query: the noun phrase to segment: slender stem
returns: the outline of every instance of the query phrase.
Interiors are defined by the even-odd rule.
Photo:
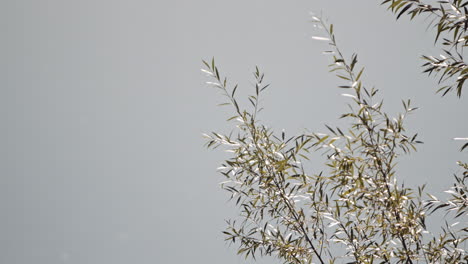
[[[284,189],[280,187],[277,181],[275,179],[275,184],[278,189],[280,192],[281,196],[288,208],[291,214],[293,215],[294,219],[298,224],[300,229],[304,235],[304,236],[306,240],[309,244],[311,248],[322,264],[324,264],[325,263],[321,257],[321,256],[315,247],[313,243],[309,237],[304,227],[304,223],[302,222],[297,214],[297,212],[290,203],[290,202],[287,198],[284,193]]]

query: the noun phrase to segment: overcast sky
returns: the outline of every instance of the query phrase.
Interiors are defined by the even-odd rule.
[[[2,34],[0,49],[0,174],[0,263],[34,264],[221,263],[253,263],[236,255],[236,245],[230,246],[223,241],[224,219],[235,216],[237,211],[228,201],[228,195],[218,188],[223,178],[215,171],[227,153],[205,150],[201,133],[213,131],[229,131],[227,110],[215,106],[223,100],[216,90],[205,85],[206,78],[200,71],[202,59],[215,57],[222,72],[239,85],[240,95],[252,89],[252,72],[256,64],[264,71],[271,86],[264,99],[265,111],[262,118],[269,125],[293,135],[305,130],[322,131],[325,123],[334,124],[346,107],[337,85],[342,84],[326,69],[331,59],[321,54],[327,43],[312,40],[311,36],[321,34],[310,24],[310,12],[322,13],[334,24],[339,43],[347,56],[359,52],[359,62],[366,67],[365,82],[380,89],[391,114],[401,109],[401,99],[411,98],[414,105],[422,107],[408,120],[408,129],[419,134],[424,143],[414,155],[400,159],[399,178],[412,186],[428,182],[430,191],[439,192],[450,186],[456,168],[455,162],[468,157],[458,151],[460,145],[451,138],[468,136],[467,97],[456,99],[452,94],[442,99],[434,93],[437,87],[436,80],[421,74],[421,54],[440,54],[433,44],[433,30],[426,31],[426,22],[422,19],[399,21],[375,0],[345,1],[318,0],[284,1],[250,0],[225,1],[221,0],[134,0],[130,1],[114,0],[8,0],[0,2],[0,27]]]

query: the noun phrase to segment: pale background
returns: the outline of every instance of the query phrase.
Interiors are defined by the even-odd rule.
[[[450,139],[468,135],[466,96],[460,100],[451,95],[442,99],[435,94],[436,80],[421,74],[419,55],[439,51],[433,45],[433,35],[422,18],[410,23],[406,17],[399,21],[375,0],[345,1],[315,0],[272,1],[262,0],[200,0],[196,1],[120,0],[2,0],[0,4],[0,176],[0,263],[27,264],[222,263],[253,263],[235,255],[236,246],[229,246],[223,240],[224,219],[236,215],[236,210],[227,201],[228,196],[217,185],[223,179],[215,170],[226,154],[204,149],[201,134],[215,130],[230,131],[225,121],[230,112],[215,106],[223,99],[215,90],[204,85],[205,76],[200,73],[201,61],[215,56],[222,71],[240,85],[241,95],[251,88],[253,66],[260,65],[272,85],[265,98],[266,111],[262,118],[268,124],[293,135],[308,129],[323,132],[323,123],[334,124],[345,109],[345,100],[335,86],[342,84],[327,71],[328,58],[320,53],[327,45],[309,38],[318,33],[309,22],[309,12],[321,12],[333,22],[339,42],[347,56],[358,51],[362,65],[366,66],[365,82],[380,88],[391,114],[401,109],[401,99],[411,98],[422,109],[409,119],[410,131],[418,131],[425,142],[415,154],[401,160],[400,177],[410,185],[430,183],[429,189],[436,193],[450,186],[457,160],[468,158],[468,154],[458,152],[461,143]]]

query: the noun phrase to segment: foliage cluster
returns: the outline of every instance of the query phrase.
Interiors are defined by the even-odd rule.
[[[233,155],[218,168],[227,180],[221,184],[241,211],[239,218],[227,221],[228,227],[224,232],[227,240],[239,245],[238,253],[248,257],[275,255],[286,263],[468,263],[467,245],[468,235],[467,217],[468,213],[468,163],[459,162],[461,174],[455,176],[454,186],[446,192],[451,196],[446,200],[440,200],[433,195],[425,193],[423,185],[414,189],[406,187],[398,182],[395,166],[399,156],[411,153],[421,142],[417,135],[406,132],[406,118],[416,110],[410,100],[402,102],[402,112],[394,118],[386,113],[378,90],[365,85],[361,77],[365,68],[358,68],[358,57],[354,54],[347,60],[338,47],[332,25],[326,24],[323,19],[314,17],[313,22],[323,29],[327,36],[314,38],[329,42],[331,50],[326,52],[333,58],[329,69],[344,83],[338,87],[348,92],[342,95],[349,98],[349,111],[340,116],[350,124],[345,128],[327,126],[329,134],[307,133],[290,137],[283,132],[279,133],[261,123],[257,116],[261,110],[260,99],[264,90],[268,88],[262,72],[257,68],[254,73],[255,82],[253,95],[248,96],[251,107],[243,109],[236,98],[237,85],[231,86],[221,74],[214,60],[204,63],[204,71],[212,80],[207,83],[219,89],[226,98],[226,102],[221,104],[233,107],[234,115],[227,120],[236,124],[231,134],[227,135],[214,132],[205,135],[208,147],[215,148],[222,146]],[[459,63],[463,60],[462,51],[466,26],[459,24],[460,17],[454,18],[451,14],[465,13],[467,4],[460,1],[440,1],[440,7],[421,4],[420,1],[399,0],[383,2],[399,17],[406,13],[414,17],[425,12],[439,17],[437,38],[444,33],[453,32],[452,39],[444,39],[443,45],[451,46],[457,56],[457,63],[449,50],[444,50],[449,56],[442,61],[425,55],[427,72],[442,72],[442,77],[458,75],[455,86],[442,89],[445,94],[455,88],[459,97],[468,71]],[[325,158],[326,170],[315,173],[306,172],[304,164],[314,152],[322,153]],[[431,214],[442,210],[446,212],[446,222],[439,232],[429,232],[425,219]],[[451,12],[445,9],[448,4],[452,7]]]
[[[438,89],[443,96],[452,91],[456,91],[457,96],[461,97],[463,86],[468,77],[468,68],[464,58],[463,49],[468,45],[468,37],[467,33],[468,25],[468,1],[457,0],[447,1],[437,1],[435,5],[428,4],[418,0],[386,0],[381,3],[387,5],[389,9],[397,15],[397,19],[405,14],[410,16],[412,20],[417,16],[427,14],[431,19],[429,26],[432,25],[436,30],[435,43],[442,38],[443,52],[444,54],[439,57],[429,56],[424,55],[423,58],[426,62],[424,63],[425,71],[429,74],[436,73],[440,73],[439,84],[455,77],[455,81]]]

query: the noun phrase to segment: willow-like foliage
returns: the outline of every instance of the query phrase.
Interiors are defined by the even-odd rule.
[[[398,19],[404,14],[409,15],[412,19],[420,15],[426,15],[431,18],[430,23],[436,30],[435,42],[441,41],[443,48],[443,55],[437,56],[424,55],[422,57],[425,62],[423,65],[424,71],[429,74],[440,74],[439,83],[449,83],[437,89],[443,96],[450,92],[455,91],[458,97],[461,97],[463,88],[468,77],[468,67],[464,55],[464,49],[468,44],[468,37],[467,33],[468,25],[468,1],[457,0],[445,1],[431,1],[435,4],[430,4],[425,1],[415,0],[386,0],[381,3],[387,5],[389,10],[396,14]]]
[[[238,253],[248,257],[274,255],[286,263],[467,263],[466,244],[468,228],[466,223],[468,201],[466,184],[468,164],[460,163],[462,174],[455,177],[456,183],[449,192],[452,198],[443,202],[430,194],[425,201],[424,185],[413,189],[404,186],[398,182],[397,161],[400,156],[410,154],[421,142],[416,135],[406,132],[406,118],[416,110],[410,100],[402,101],[402,112],[393,118],[386,113],[378,90],[365,85],[362,79],[363,68],[358,67],[358,56],[353,55],[347,60],[338,47],[332,25],[328,25],[320,18],[313,17],[314,22],[324,29],[326,36],[313,38],[329,42],[331,50],[326,52],[331,56],[330,70],[344,83],[338,87],[348,93],[342,95],[349,98],[349,111],[341,115],[348,125],[342,128],[327,126],[329,134],[307,133],[290,137],[265,126],[258,118],[261,109],[260,100],[264,90],[268,88],[263,74],[257,67],[254,73],[255,86],[252,95],[248,96],[249,108],[241,108],[236,95],[237,85],[232,86],[220,73],[214,59],[205,63],[203,71],[211,78],[208,84],[219,89],[227,100],[221,104],[232,107],[234,115],[227,120],[235,125],[230,135],[213,132],[205,135],[208,148],[223,147],[233,155],[218,168],[225,178],[222,186],[240,209],[239,217],[227,221],[228,225],[224,232],[226,239],[238,245]],[[431,212],[446,209],[446,223],[438,233],[427,230],[426,219]],[[325,157],[326,171],[307,172],[302,165],[315,155]],[[457,219],[462,219],[462,224],[453,225]]]

